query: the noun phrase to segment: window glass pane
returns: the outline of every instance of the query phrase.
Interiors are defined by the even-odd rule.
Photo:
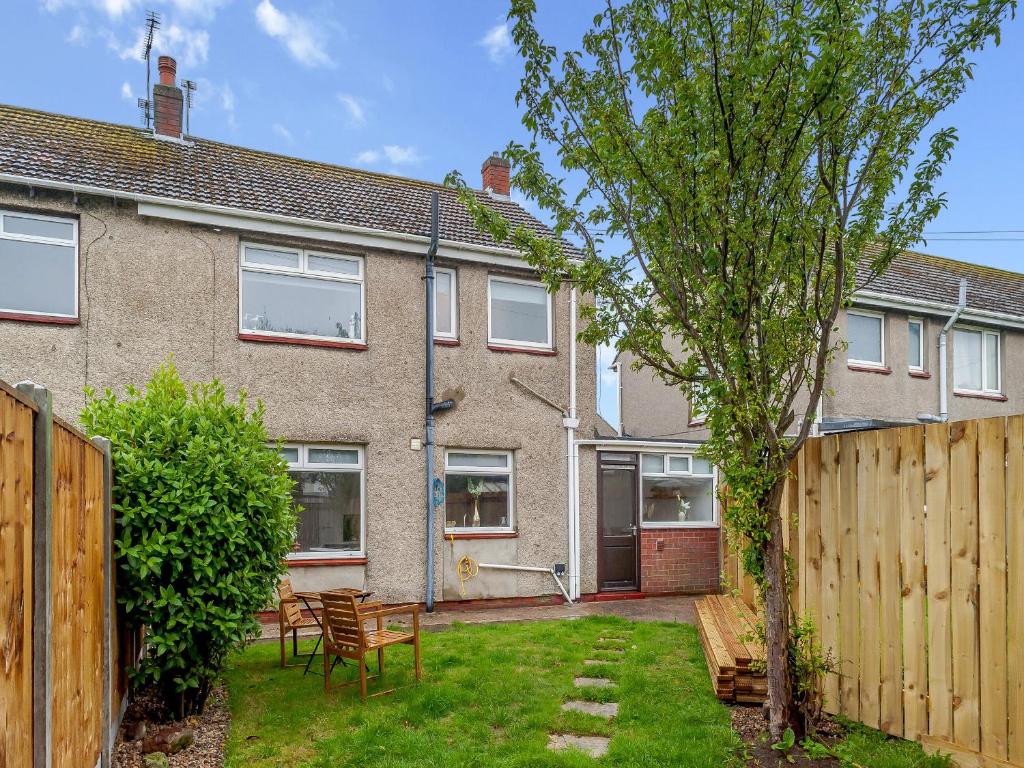
[[[910,367],[917,368],[921,368],[923,364],[921,357],[921,339],[922,327],[920,323],[911,321],[908,325],[908,363]]]
[[[882,344],[881,340],[882,324],[882,318],[878,317],[853,314],[848,314],[848,359],[857,360],[882,364]]]
[[[642,473],[664,473],[664,456],[659,454],[643,454],[641,460]]]
[[[692,463],[692,474],[699,474],[708,475],[712,474],[712,468],[710,462],[706,459],[694,456]]]
[[[72,222],[52,221],[39,219],[32,217],[5,214],[3,228],[6,233],[67,240],[72,240],[74,236],[74,226]]]
[[[978,332],[959,330],[954,330],[954,388],[979,391],[982,387],[982,334]]]
[[[642,507],[642,519],[646,522],[713,522],[713,481],[709,478],[682,477],[678,478],[664,478],[644,477],[642,483],[643,502]]]
[[[253,331],[267,331],[345,339],[362,339],[361,306],[361,284],[287,275],[242,271],[242,329]]]
[[[986,358],[986,378],[985,385],[986,389],[996,391],[999,387],[999,344],[1000,336],[992,334],[986,334],[985,354]]]
[[[245,251],[245,263],[285,267],[298,269],[300,265],[300,255],[296,252],[246,246]]]
[[[438,271],[435,276],[435,332],[445,334],[454,334],[452,311],[452,273]]]
[[[296,447],[282,447],[279,451],[282,458],[289,463],[297,463],[299,460],[299,449]]]
[[[465,453],[453,452],[448,454],[448,466],[457,467],[508,468],[508,456],[503,454]]]
[[[636,459],[635,454],[627,453],[603,452],[599,455],[602,461],[615,462],[626,462],[635,463]]]
[[[295,552],[315,552],[335,550],[348,551],[361,551],[361,472],[328,472],[290,471],[289,475],[297,482],[292,494],[294,503],[303,508],[300,512]]]
[[[511,518],[509,488],[510,480],[509,475],[467,475],[450,472],[446,474],[446,509],[445,524],[447,528],[477,528],[481,527],[502,528],[511,526]]]
[[[360,272],[360,265],[358,261],[351,259],[318,255],[308,255],[307,266],[309,270],[345,275],[358,276]]]
[[[309,447],[307,452],[308,454],[308,463],[351,464],[359,465],[359,452],[355,449],[319,448]]]
[[[492,280],[490,285],[491,295],[491,336],[495,339],[545,344],[549,343],[546,289],[542,286],[529,285]]]
[[[17,312],[58,314],[74,316],[77,284],[74,247],[22,241],[0,239],[0,309]]]
[[[689,457],[683,456],[668,456],[668,472],[690,472],[690,461]]]

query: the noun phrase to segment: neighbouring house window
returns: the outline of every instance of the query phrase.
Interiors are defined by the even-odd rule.
[[[364,271],[362,258],[274,246],[242,244],[240,292],[240,330],[244,332],[337,341],[363,343],[365,339],[364,306]]]
[[[883,337],[884,323],[884,315],[852,310],[847,312],[847,324],[848,362],[879,366],[884,366],[884,341]]]
[[[963,391],[994,393],[1001,393],[1001,361],[1000,334],[996,332],[970,329],[957,328],[954,332],[954,388]]]
[[[450,450],[445,454],[445,530],[453,532],[463,531],[474,532],[509,532],[513,530],[512,509],[512,480],[513,460],[511,451],[484,451]]]
[[[538,282],[491,276],[488,283],[489,293],[489,343],[523,347],[552,348],[551,330],[551,296],[544,285]]]
[[[910,369],[920,371],[924,369],[924,342],[923,321],[918,319],[910,319],[908,322],[908,365]]]
[[[641,459],[641,524],[650,527],[691,526],[706,526],[716,524],[715,481],[713,469],[707,460],[691,454],[642,454]]]
[[[300,507],[296,541],[291,559],[360,556],[364,554],[365,510],[363,448],[358,446],[307,444],[288,444],[280,447],[282,457],[289,463],[289,474],[296,483],[292,493],[296,508]]]
[[[435,276],[434,291],[435,295],[434,312],[435,327],[434,332],[435,338],[455,340],[458,336],[457,325],[457,293],[456,270],[446,268],[435,268]]]
[[[77,220],[10,211],[0,211],[0,313],[32,315],[56,318],[78,318],[78,225]]]

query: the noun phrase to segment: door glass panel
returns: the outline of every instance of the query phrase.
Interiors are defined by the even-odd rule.
[[[634,523],[634,507],[635,501],[634,470],[629,468],[603,467],[602,472],[602,488],[603,496],[602,503],[603,535],[609,536],[631,535],[631,528]]]
[[[627,463],[636,463],[636,455],[631,453],[614,453],[602,452],[600,455],[600,461]]]

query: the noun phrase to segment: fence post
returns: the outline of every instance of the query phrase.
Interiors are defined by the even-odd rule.
[[[113,542],[114,522],[112,515],[112,457],[110,439],[95,436],[91,442],[103,453],[103,572],[104,576],[103,595],[104,614],[103,623],[103,634],[104,650],[102,657],[103,694],[101,720],[101,768],[112,768],[112,749],[119,723],[113,709],[114,629],[114,596],[113,592],[114,572]]]
[[[53,414],[51,393],[47,389],[27,380],[16,385],[18,391],[32,400],[39,407],[34,420],[33,488],[33,526],[32,535],[33,557],[33,626],[32,630],[33,658],[32,681],[33,689],[33,768],[50,768],[52,760],[52,676],[50,643],[52,623],[51,601],[52,595],[51,575],[52,563],[52,500],[53,494],[52,453]]]

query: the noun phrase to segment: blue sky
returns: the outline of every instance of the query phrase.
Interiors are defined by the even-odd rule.
[[[520,69],[504,23],[508,4],[495,0],[348,2],[336,0],[5,0],[5,23],[0,30],[0,102],[128,124],[140,124],[136,100],[145,90],[145,70],[136,53],[146,9],[158,10],[163,22],[156,50],[178,58],[178,75],[200,83],[191,123],[195,135],[276,152],[438,181],[453,167],[477,184],[482,159],[514,138],[525,139],[514,100]],[[937,124],[957,126],[961,140],[940,186],[948,192],[949,207],[931,227],[925,251],[1024,272],[1024,195],[1020,190],[1024,169],[1024,22],[1016,20],[1005,28],[1002,45],[978,55],[979,68],[968,92]],[[602,1],[541,1],[540,25],[556,45],[573,44]],[[604,387],[601,411],[614,419],[614,393]],[[959,234],[965,230],[1019,230],[995,235]],[[978,237],[1011,239],[975,242]]]

